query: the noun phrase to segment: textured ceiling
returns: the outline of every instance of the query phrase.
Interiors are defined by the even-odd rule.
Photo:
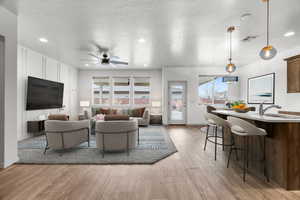
[[[145,69],[152,68],[160,68],[164,66],[211,66],[224,67],[227,61],[228,51],[228,36],[225,29],[232,24],[238,26],[238,30],[233,33],[234,39],[234,61],[239,67],[259,59],[258,52],[265,44],[265,4],[260,0],[178,0],[113,0],[109,1],[97,0],[0,0],[1,4],[18,14],[19,26],[19,42],[24,45],[67,63],[83,69],[102,69],[106,66],[94,66],[91,62],[89,67],[83,66],[89,61],[82,61],[90,59],[86,52],[95,50],[93,42],[112,48],[114,54],[129,61],[129,68]],[[300,0],[271,0],[271,42],[280,52],[298,45],[300,40],[300,11]],[[240,42],[240,40],[249,35],[256,35],[260,37],[250,42]],[[286,38],[282,35],[289,30],[297,32],[294,37]],[[252,16],[243,21],[239,17],[245,13],[252,13]],[[45,37],[49,40],[49,44],[42,44],[37,39],[41,37]],[[139,42],[139,38],[145,38],[144,44]]]

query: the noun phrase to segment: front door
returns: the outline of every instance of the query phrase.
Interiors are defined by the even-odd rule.
[[[187,83],[184,81],[170,81],[168,84],[168,123],[171,124],[186,124],[186,91]]]

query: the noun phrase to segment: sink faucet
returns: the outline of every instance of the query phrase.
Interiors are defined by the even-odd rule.
[[[266,111],[272,108],[274,108],[281,109],[282,107],[278,105],[271,105],[267,107],[264,109],[263,106],[265,102],[262,102],[259,107],[259,115],[262,116],[263,116]]]

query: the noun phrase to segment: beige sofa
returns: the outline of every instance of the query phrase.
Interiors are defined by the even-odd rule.
[[[104,157],[104,152],[109,151],[122,151],[126,150],[129,155],[129,150],[135,148],[137,144],[138,134],[138,125],[137,120],[130,119],[132,120],[118,121],[97,121],[96,124],[96,144],[98,149],[102,150]]]
[[[132,111],[136,109],[128,109],[124,108],[122,109],[113,109],[111,110],[116,110],[118,115],[126,115],[130,116],[131,119],[136,119],[138,121],[138,125],[141,126],[148,126],[150,122],[150,111],[147,107],[144,111],[144,112],[141,117],[136,117],[132,115]],[[101,114],[101,107],[92,107],[91,112],[92,110],[91,116],[93,117],[97,115],[97,113]],[[108,108],[103,108],[106,109]]]
[[[45,131],[47,143],[44,153],[46,152],[46,150],[50,148],[55,150],[59,150],[71,148],[87,141],[89,146],[90,132],[90,121],[88,120],[76,121],[67,121],[51,120],[47,120],[45,123]]]
[[[139,118],[140,117],[130,117],[133,119],[137,119],[139,127],[140,126],[148,126],[150,122],[150,113],[149,109],[145,109],[144,114],[143,112],[143,117]]]

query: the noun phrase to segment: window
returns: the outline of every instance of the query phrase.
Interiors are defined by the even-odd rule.
[[[130,98],[131,84],[130,77],[114,77],[113,80],[113,95],[114,93],[113,100],[113,104],[116,105],[129,105],[130,103]]]
[[[218,77],[214,82],[214,104],[225,104],[228,99],[228,84],[224,82],[223,81],[223,77]]]
[[[150,77],[124,77],[118,76],[114,77],[110,77],[93,77],[93,104],[98,105],[112,106],[113,105],[120,106],[124,105],[128,106],[133,105],[150,105]]]
[[[134,104],[137,105],[146,105],[150,104],[150,78],[135,77],[134,80]]]
[[[109,105],[110,103],[110,92],[111,88],[110,85],[110,81],[109,77],[98,77],[94,78],[93,79],[93,100],[94,104]]]
[[[213,104],[213,81],[210,81],[206,82],[201,84],[201,82],[199,85],[198,92],[200,103],[201,104]]]
[[[223,82],[223,77],[213,77],[209,76],[211,77],[201,77],[199,83],[198,91],[199,99],[200,104],[216,104],[214,105],[221,104],[225,104],[228,99],[228,84],[225,82]]]

